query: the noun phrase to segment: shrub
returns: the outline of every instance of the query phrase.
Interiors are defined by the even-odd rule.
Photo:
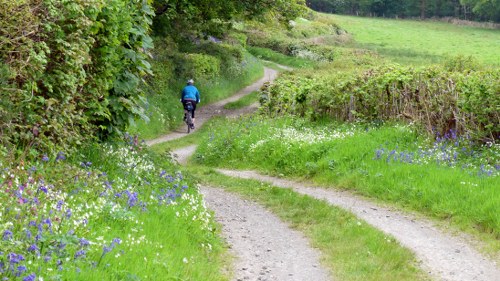
[[[461,72],[457,71],[451,72],[440,67],[430,67],[419,69],[394,65],[380,67],[357,73],[346,73],[317,77],[313,75],[309,77],[300,77],[293,74],[285,75],[271,86],[264,89],[263,95],[267,97],[263,108],[268,112],[291,113],[316,119],[326,117],[347,121],[364,120],[404,120],[421,124],[431,135],[438,131],[442,134],[452,130],[462,134],[470,134],[477,139],[494,140],[500,136],[500,114],[498,110],[500,103],[499,70],[471,71]]]
[[[101,0],[77,1],[61,0],[7,1],[2,0],[0,23],[2,30],[0,38],[0,57],[2,64],[8,65],[10,76],[1,83],[0,100],[8,100],[9,111],[17,113],[9,116],[9,121],[0,123],[0,129],[6,137],[1,139],[3,145],[23,150],[30,148],[41,151],[56,151],[60,149],[69,149],[89,139],[99,137],[107,137],[127,128],[130,118],[144,116],[139,104],[141,97],[141,76],[150,73],[150,67],[146,59],[148,49],[152,47],[152,42],[148,35],[150,20],[153,14],[147,2],[135,0],[125,1],[113,0],[109,1]]]

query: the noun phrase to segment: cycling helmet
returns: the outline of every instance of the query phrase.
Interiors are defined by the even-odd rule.
[[[193,79],[189,79],[187,82],[187,84],[194,84],[194,80]]]

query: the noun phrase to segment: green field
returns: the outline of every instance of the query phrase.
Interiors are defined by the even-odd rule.
[[[454,25],[442,22],[369,18],[335,15],[331,15],[332,20],[352,35],[356,46],[377,51],[380,54],[401,63],[439,62],[451,56],[472,56],[482,63],[493,66],[500,66],[500,30]]]

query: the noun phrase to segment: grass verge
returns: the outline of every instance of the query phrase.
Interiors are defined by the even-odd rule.
[[[12,186],[0,194],[0,235],[0,279],[7,280],[230,280],[223,272],[226,257],[222,242],[215,231],[216,227],[192,179],[179,171],[177,167],[164,158],[151,154],[143,147],[134,146],[131,140],[132,145],[93,144],[80,149],[75,155],[63,155],[46,156],[39,162],[12,164],[0,158],[0,186]]]
[[[356,125],[310,124],[300,119],[277,118],[273,119],[250,118],[234,121],[214,121],[210,132],[202,138],[194,159],[198,163],[205,165],[257,170],[292,177],[306,178],[320,185],[345,189],[416,211],[449,224],[460,230],[469,232],[487,244],[485,251],[497,256],[499,251],[500,219],[497,215],[500,211],[500,198],[497,191],[500,186],[499,166],[500,152],[498,145],[489,148],[473,146],[465,139],[441,140],[432,144],[410,127],[398,125],[385,125],[380,127],[368,125]]]
[[[290,190],[271,186],[254,180],[236,179],[219,174],[211,169],[198,166],[192,166],[188,170],[197,176],[203,184],[222,187],[229,191],[237,193],[249,199],[254,200],[265,206],[294,228],[304,233],[310,240],[313,246],[318,248],[322,253],[322,262],[333,274],[335,280],[428,280],[427,276],[416,267],[416,260],[410,251],[402,247],[392,238],[361,221],[351,214],[338,208],[334,207],[323,201],[299,194]]]
[[[315,66],[317,63],[313,61],[306,59],[295,57],[288,56],[272,50],[267,48],[255,47],[247,47],[248,51],[258,58],[272,61],[276,63],[295,68],[309,68]]]
[[[224,106],[225,109],[234,110],[234,109],[238,109],[249,106],[253,104],[258,102],[259,100],[260,95],[258,91],[255,91],[251,93],[234,102],[229,103],[225,105]]]

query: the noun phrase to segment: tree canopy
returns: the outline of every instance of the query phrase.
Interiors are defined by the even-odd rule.
[[[217,35],[227,29],[233,20],[256,18],[269,13],[272,13],[282,21],[287,21],[295,18],[305,11],[305,4],[304,0],[233,0],[221,1],[199,0],[155,0],[153,4],[157,16],[154,21],[154,31],[159,34],[173,36],[171,35],[207,34]]]

